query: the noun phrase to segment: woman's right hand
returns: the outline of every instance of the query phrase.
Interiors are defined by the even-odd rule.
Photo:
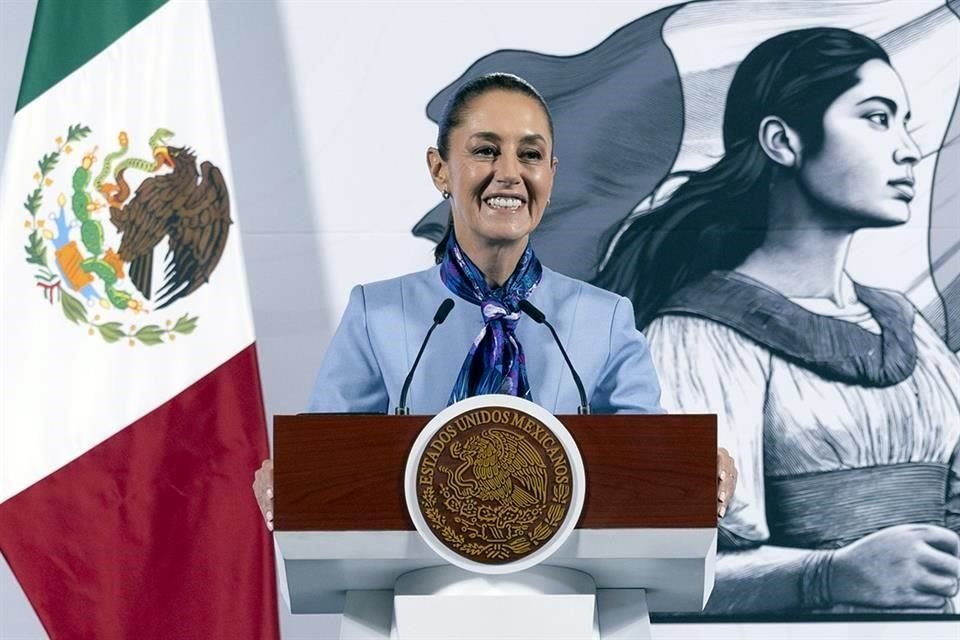
[[[255,494],[258,505],[263,515],[267,527],[271,532],[273,528],[273,464],[272,459],[266,459],[255,473],[252,487]]]
[[[890,527],[866,536],[856,542],[836,551],[831,564],[831,595],[834,602],[882,608],[941,608],[949,598],[957,594],[960,581],[960,536],[951,530],[934,525],[910,524]]]

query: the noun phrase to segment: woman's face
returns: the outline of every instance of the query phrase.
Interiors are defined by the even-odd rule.
[[[546,114],[538,101],[524,94],[512,91],[491,90],[468,101],[462,116],[460,125],[450,130],[448,158],[443,161],[434,149],[427,153],[433,179],[438,188],[449,192],[457,240],[469,252],[484,246],[526,244],[527,236],[538,226],[551,194],[555,169],[549,125]]]
[[[811,197],[834,211],[842,212],[854,228],[896,225],[906,222],[909,217],[909,204],[914,196],[914,166],[920,158],[920,152],[907,130],[910,114],[909,104],[904,87],[897,73],[887,64],[879,60],[870,60],[858,70],[859,83],[838,97],[828,108],[823,117],[824,136],[822,148],[816,154],[801,161],[799,169],[801,188]]]

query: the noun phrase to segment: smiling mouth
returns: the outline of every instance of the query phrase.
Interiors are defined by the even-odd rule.
[[[483,202],[492,209],[511,211],[516,210],[523,206],[524,202],[522,199],[516,197],[496,196],[495,196],[484,199]]]
[[[893,180],[888,182],[891,187],[898,192],[897,198],[909,202],[915,197],[914,181],[906,180]]]

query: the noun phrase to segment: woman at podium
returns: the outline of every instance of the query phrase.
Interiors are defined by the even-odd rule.
[[[465,83],[450,100],[439,123],[437,144],[425,154],[431,180],[450,205],[450,222],[445,238],[436,246],[436,267],[397,278],[355,287],[317,375],[308,410],[316,412],[390,412],[401,403],[401,390],[424,338],[445,298],[455,302],[433,334],[414,374],[404,403],[415,413],[434,414],[458,400],[481,394],[502,393],[530,399],[554,413],[574,413],[582,400],[559,348],[547,328],[521,313],[521,302],[527,301],[554,326],[583,382],[589,404],[595,413],[660,413],[660,387],[645,339],[635,326],[633,306],[626,298],[550,270],[539,262],[528,238],[547,210],[557,166],[552,118],[544,99],[528,82],[510,74],[488,74]],[[721,457],[720,509],[733,488],[737,474],[730,457]],[[269,523],[269,460],[259,473],[255,489]]]
[[[523,299],[533,304],[555,326],[585,384],[594,412],[660,412],[658,380],[643,336],[635,328],[631,303],[625,298],[555,272],[540,263],[528,238],[541,221],[549,202],[558,160],[553,155],[553,124],[547,105],[533,87],[514,75],[492,73],[467,83],[453,96],[439,124],[438,144],[426,152],[430,177],[451,208],[449,229],[435,251],[437,265],[427,270],[353,288],[348,305],[318,373],[308,410],[386,412],[398,406],[401,387],[440,302],[451,297],[455,307],[433,334],[413,377],[406,403],[417,413],[433,414],[456,401],[479,394],[502,393],[531,399],[554,413],[574,412],[580,403],[576,386],[548,329],[523,316],[519,304]]]

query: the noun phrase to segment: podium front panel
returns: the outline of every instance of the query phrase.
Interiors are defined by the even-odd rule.
[[[430,416],[312,414],[275,417],[275,531],[414,531],[404,503],[403,474],[409,449]],[[575,439],[583,457],[587,479],[586,503],[577,528],[590,529],[716,528],[716,415],[653,415],[557,416]]]

